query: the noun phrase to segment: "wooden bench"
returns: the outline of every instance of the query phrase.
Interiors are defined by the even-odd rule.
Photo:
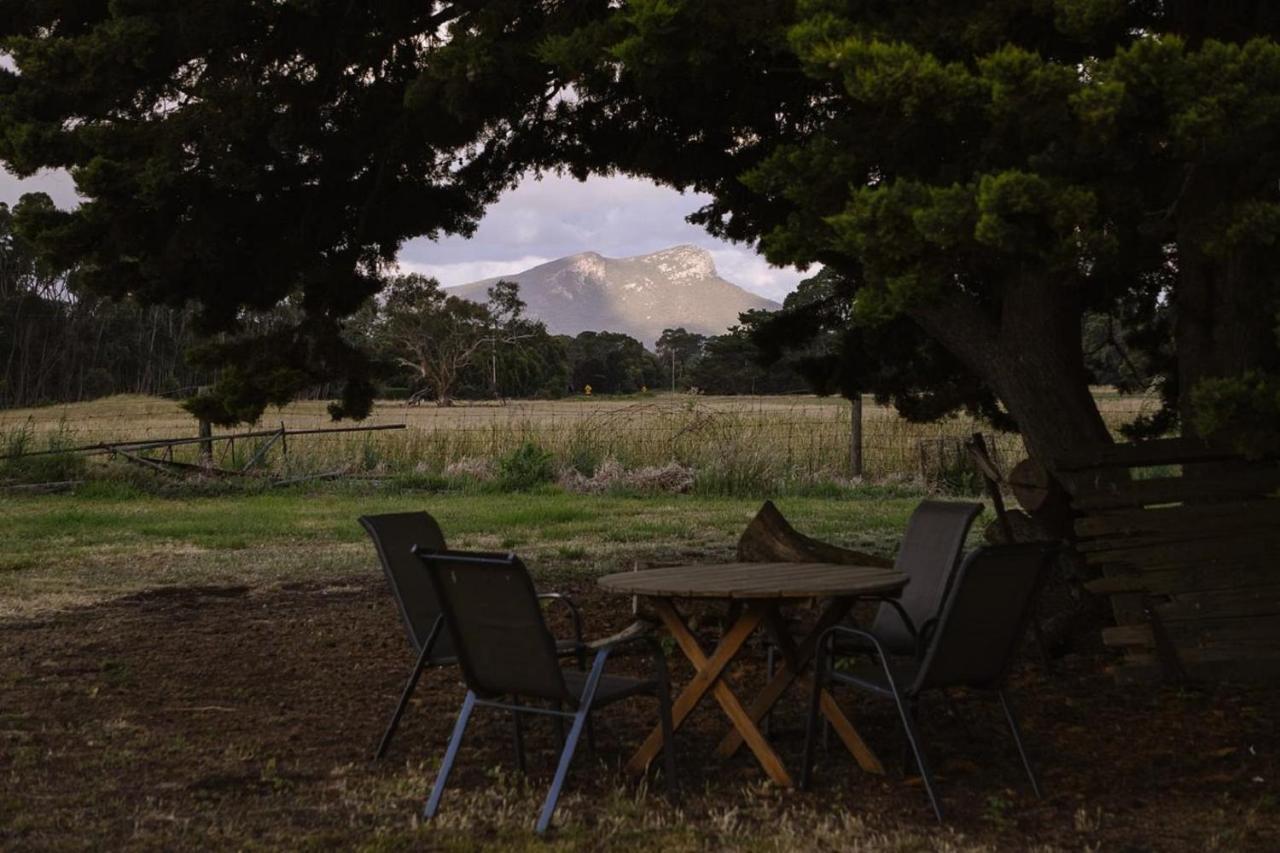
[[[1103,642],[1125,653],[1115,673],[1120,681],[1175,680],[1217,680],[1268,681],[1280,676],[1280,465],[1278,459],[1245,460],[1231,452],[1194,440],[1177,438],[1111,446],[1057,461],[1058,475],[1070,496],[1078,552],[1101,576],[1085,585],[1088,590],[1109,597],[1117,625],[1103,630]]]

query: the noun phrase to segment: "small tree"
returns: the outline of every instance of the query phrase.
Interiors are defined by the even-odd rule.
[[[425,385],[414,397],[418,397],[426,390],[433,391],[439,407],[453,404],[453,393],[461,372],[470,364],[484,344],[489,341],[493,317],[488,307],[445,293],[436,280],[415,274],[395,277],[389,285],[378,333],[398,363],[412,370]]]
[[[672,391],[676,390],[677,381],[683,386],[688,386],[689,371],[701,357],[708,337],[679,328],[665,329],[656,342],[657,355],[664,369],[669,370]]]

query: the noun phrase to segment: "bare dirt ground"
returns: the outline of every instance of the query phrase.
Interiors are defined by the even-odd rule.
[[[680,737],[680,788],[672,798],[626,780],[617,769],[653,721],[653,705],[641,700],[601,712],[596,755],[581,754],[550,842],[537,842],[528,831],[555,762],[550,725],[533,724],[529,779],[514,774],[508,718],[491,713],[477,718],[437,822],[422,826],[416,818],[463,694],[453,671],[430,671],[386,761],[373,763],[370,755],[412,662],[391,600],[378,576],[364,575],[345,581],[255,589],[223,586],[171,588],[0,625],[0,846],[8,849],[259,848],[470,849],[489,845],[594,849],[1101,849],[1105,850],[1280,849],[1279,691],[1222,687],[1206,691],[1116,687],[1094,663],[1077,660],[1051,679],[1028,665],[1014,682],[1029,741],[1042,772],[1046,799],[1032,798],[994,706],[978,697],[961,697],[959,720],[926,705],[926,732],[951,820],[938,830],[918,782],[898,773],[901,741],[888,703],[841,698],[891,770],[885,778],[861,774],[838,746],[822,759],[814,792],[782,791],[768,784],[748,754],[722,764],[712,753],[725,721],[714,704],[703,705]],[[600,636],[624,625],[617,602],[583,579],[567,589],[586,606],[589,633]],[[802,745],[802,707],[795,696],[778,719],[777,747],[794,767]],[[751,669],[734,673],[745,694],[761,673]]]

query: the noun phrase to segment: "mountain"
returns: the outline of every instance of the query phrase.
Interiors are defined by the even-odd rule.
[[[530,317],[543,321],[551,333],[574,335],[586,330],[624,332],[652,348],[664,329],[682,327],[690,331],[710,335],[721,334],[738,322],[738,314],[751,309],[778,310],[780,304],[749,292],[720,277],[708,251],[688,244],[645,255],[626,258],[608,258],[591,251],[555,260],[512,275],[491,278],[451,288],[449,292],[474,301],[485,302],[487,289],[500,280],[516,281]]]

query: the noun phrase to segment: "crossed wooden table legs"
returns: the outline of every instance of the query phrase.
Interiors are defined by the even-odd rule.
[[[655,611],[695,669],[694,677],[675,700],[672,710],[674,729],[678,730],[709,690],[734,726],[716,749],[722,757],[732,756],[745,741],[773,782],[786,787],[794,784],[785,766],[757,725],[784,693],[801,676],[815,654],[817,640],[825,630],[843,619],[853,605],[854,598],[832,598],[809,633],[797,643],[787,629],[776,599],[750,600],[710,655],[705,652],[670,598],[650,598]],[[771,634],[781,653],[783,663],[749,706],[744,706],[727,681],[726,668],[740,653],[748,639],[762,624]],[[820,698],[820,710],[862,768],[881,775],[884,767],[825,689]],[[658,727],[653,730],[628,763],[627,770],[641,774],[663,748],[662,730]]]

